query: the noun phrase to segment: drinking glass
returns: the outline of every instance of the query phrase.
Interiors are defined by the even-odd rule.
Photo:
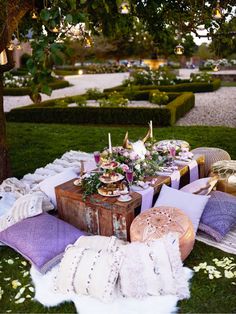
[[[94,154],[94,159],[97,166],[100,171],[100,161],[101,155],[99,151],[95,151]]]
[[[132,168],[130,168],[126,170],[126,179],[128,183],[129,189],[130,192],[130,188],[132,184],[134,176],[134,173]]]

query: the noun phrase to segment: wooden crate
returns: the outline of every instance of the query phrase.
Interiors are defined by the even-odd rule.
[[[135,192],[131,193],[132,197],[131,201],[124,203],[118,201],[116,197],[104,197],[97,194],[94,194],[84,199],[83,192],[81,188],[72,184],[76,178],[60,185],[55,188],[59,218],[60,218],[76,227],[89,233],[109,236],[114,235],[121,239],[129,240],[129,232],[130,226],[135,216],[140,208],[142,199],[140,194]],[[154,188],[154,195],[157,196],[161,188],[162,184],[170,184],[170,178],[166,176],[158,176]],[[181,176],[180,185],[182,186],[189,182],[189,172],[187,166],[182,166],[179,168]],[[204,157],[200,155],[197,159],[199,168],[200,177],[202,177],[204,172]]]

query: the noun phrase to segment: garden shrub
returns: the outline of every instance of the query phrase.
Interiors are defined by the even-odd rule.
[[[89,88],[88,90],[87,88],[85,95],[87,99],[93,100],[97,100],[103,97],[103,92],[102,92],[97,88]]]
[[[190,76],[190,82],[206,82],[210,83],[212,80],[212,75],[206,72],[200,73],[201,72],[197,73],[191,73]]]
[[[157,91],[150,93],[150,102],[157,105],[161,106],[162,105],[166,105],[168,103],[169,99],[169,98],[166,92],[160,92],[159,90],[155,90]]]
[[[87,98],[83,96],[77,96],[75,103],[76,103],[78,107],[85,107],[87,102]]]
[[[124,98],[123,94],[119,93],[115,91],[111,93],[106,97],[108,98],[104,98],[98,99],[99,105],[101,107],[124,107],[128,105],[129,100],[126,98]]]
[[[156,125],[163,126],[173,125],[177,120],[191,109],[194,105],[194,95],[191,93],[185,93],[181,94],[177,93],[168,94],[170,101],[166,106],[162,106],[162,108],[147,108],[143,107],[139,108],[127,107],[74,107],[68,108],[67,105],[76,101],[77,96],[67,97],[63,99],[56,99],[43,102],[38,105],[32,105],[14,109],[7,113],[6,116],[8,121],[21,122],[46,123],[57,123],[80,124],[88,123],[93,124],[128,124],[143,125],[152,120]],[[139,93],[139,98],[144,98],[149,99],[150,91],[144,91]],[[62,100],[64,101],[63,108],[57,105]]]

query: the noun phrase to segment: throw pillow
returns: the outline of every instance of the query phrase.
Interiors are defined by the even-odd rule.
[[[8,228],[0,233],[0,241],[13,248],[33,264],[34,264],[39,271],[43,273],[47,272],[52,267],[60,261],[67,245],[74,243],[80,236],[85,234],[85,233],[65,222],[53,216],[46,213],[30,218],[21,221]]]
[[[120,288],[122,295],[127,297],[142,298],[149,295],[155,295],[155,296],[172,294],[176,295],[181,299],[189,296],[189,290],[187,281],[185,277],[179,250],[178,234],[171,233],[157,240],[146,243],[133,242],[123,247],[125,255],[120,271]]]
[[[208,234],[212,237],[218,242],[222,240],[230,230],[236,223],[236,197],[227,193],[219,191],[215,191],[211,193],[211,197],[209,201],[206,206],[200,221],[199,228],[201,230]]]
[[[102,250],[106,251],[110,253],[114,253],[120,249],[126,242],[123,241],[114,236],[109,237],[97,235],[93,236],[82,236],[73,244],[76,246],[93,250]]]
[[[11,208],[5,214],[0,217],[0,232],[15,224],[24,219],[38,215],[42,213],[43,212],[42,205],[43,201],[43,197],[39,195],[35,194],[29,194],[20,197],[16,200]]]
[[[117,281],[120,268],[123,259],[123,255],[120,250],[113,254],[102,250],[92,250],[76,246],[69,246],[67,249],[61,262],[55,284],[57,290],[63,293],[67,293],[74,292],[80,295],[89,295],[99,299],[104,302],[108,302],[113,300],[115,292],[115,286]]]
[[[203,195],[207,195],[210,193],[217,183],[218,179],[217,179],[214,177],[209,177],[205,178],[202,178],[194,181],[187,185],[186,185],[180,189],[181,191],[190,193],[194,194]]]
[[[68,169],[60,173],[53,176],[47,178],[41,182],[39,184],[40,189],[48,196],[55,207],[56,207],[56,202],[55,187],[68,181],[74,178],[78,177],[74,169],[72,168],[68,168]]]
[[[170,206],[178,208],[182,210],[189,217],[193,224],[195,233],[196,234],[201,216],[206,205],[210,197],[210,196],[201,195],[197,195],[180,191],[172,188],[165,185],[163,185],[161,191],[157,200],[154,206],[154,207],[163,206]]]

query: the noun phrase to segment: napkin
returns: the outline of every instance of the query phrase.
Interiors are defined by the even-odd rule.
[[[154,192],[154,188],[152,187],[151,186],[146,189],[143,189],[139,187],[133,186],[131,186],[131,190],[136,192],[140,194],[142,196],[141,211],[142,212],[146,210],[151,208],[152,207]]]
[[[171,180],[171,187],[175,189],[179,189],[180,177],[180,172],[177,170],[176,170],[172,172],[163,171],[165,172],[156,172],[157,175],[164,176],[169,176]]]
[[[190,183],[198,179],[199,179],[199,175],[198,164],[196,160],[192,160],[189,164],[188,162],[188,165],[190,173]]]

